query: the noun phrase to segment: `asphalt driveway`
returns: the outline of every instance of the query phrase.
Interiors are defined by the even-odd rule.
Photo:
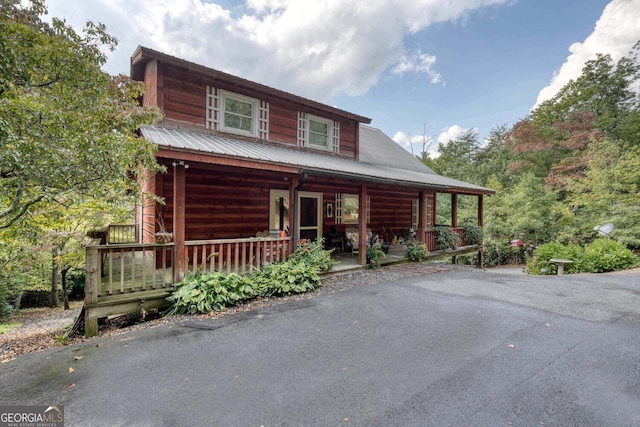
[[[214,319],[194,320],[28,355],[0,367],[0,404],[64,405],[66,425],[109,426],[477,426],[627,426],[640,425],[640,274],[581,275],[537,277],[455,268],[451,270],[392,282],[353,287],[347,290]]]

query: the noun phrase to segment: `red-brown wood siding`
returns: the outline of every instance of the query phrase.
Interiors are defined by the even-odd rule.
[[[158,64],[156,60],[150,61],[146,64],[144,82],[145,80],[146,89],[143,98],[143,106],[159,106],[158,99]]]
[[[162,106],[166,120],[183,122],[200,127],[206,127],[206,87],[210,86],[269,102],[269,140],[293,145],[297,145],[297,139],[298,111],[302,108],[295,103],[265,94],[257,94],[253,91],[229,84],[224,81],[213,79],[185,69],[169,65],[161,65],[159,69],[144,78],[150,78],[146,82],[148,88],[157,84],[158,80],[154,80],[154,76],[163,76]],[[355,159],[356,152],[357,130],[359,123],[355,120],[312,109],[304,109],[305,112],[340,122],[340,155]],[[150,92],[149,102],[154,99],[154,95]],[[154,67],[148,66],[149,71]]]

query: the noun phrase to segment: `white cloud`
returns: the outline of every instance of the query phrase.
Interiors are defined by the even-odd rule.
[[[628,54],[633,45],[640,39],[640,0],[613,0],[606,6],[593,31],[583,42],[572,44],[569,48],[570,54],[563,65],[554,75],[548,85],[540,91],[534,108],[542,102],[551,98],[565,85],[571,80],[580,76],[585,62],[595,58],[597,53],[609,54],[615,62]]]
[[[437,140],[438,144],[447,145],[450,141],[454,140],[459,136],[469,130],[461,127],[458,125],[453,125],[447,128],[446,128],[438,135]]]
[[[106,70],[113,74],[129,72],[129,57],[139,44],[207,66],[324,102],[340,94],[359,95],[367,92],[385,72],[393,70],[398,75],[408,72],[425,73],[432,83],[443,84],[443,78],[434,68],[436,58],[421,50],[409,50],[405,45],[406,36],[438,22],[464,20],[471,11],[491,5],[504,3],[509,0],[473,0],[444,2],[437,0],[406,0],[402,1],[372,0],[365,2],[334,0],[307,2],[295,0],[248,0],[230,10],[201,0],[48,0],[50,16],[64,17],[78,30],[89,19],[106,24],[108,32],[118,37],[120,42],[117,51],[110,53]]]

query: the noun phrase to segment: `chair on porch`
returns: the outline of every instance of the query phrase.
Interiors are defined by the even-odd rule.
[[[344,238],[339,232],[336,226],[332,225],[329,230],[327,242],[329,249],[335,248],[339,254],[340,253],[344,252],[345,246],[344,242]]]
[[[356,227],[347,227],[345,230],[345,234],[348,241],[351,247],[351,254],[356,256],[359,252],[359,229]],[[369,244],[373,236],[371,230],[372,229],[367,228],[366,239],[366,243]]]

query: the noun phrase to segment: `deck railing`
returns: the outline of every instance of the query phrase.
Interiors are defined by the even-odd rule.
[[[210,272],[212,271],[246,273],[267,263],[285,260],[292,250],[291,237],[250,237],[252,238],[185,241],[187,257],[187,269],[193,272],[202,271]]]
[[[137,243],[139,242],[138,235],[138,228],[137,224],[111,224],[107,227],[106,242],[108,244],[114,244]]]
[[[425,230],[425,242],[429,251],[432,252],[439,250],[437,244],[436,231],[432,229],[427,229],[429,230]],[[464,227],[458,227],[456,228],[451,228],[451,230],[455,231],[458,235],[460,239],[460,247],[467,245],[464,240]]]

